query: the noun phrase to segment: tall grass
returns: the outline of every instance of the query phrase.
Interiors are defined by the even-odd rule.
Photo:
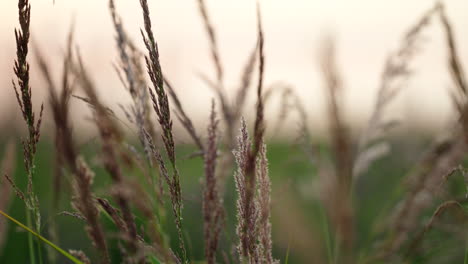
[[[160,23],[157,12],[150,13],[149,1],[140,0],[143,23],[141,34],[144,51],[131,39],[118,12],[117,1],[109,0],[109,11],[114,31],[117,54],[115,71],[130,99],[130,104],[119,106],[136,132],[139,148],[126,138],[116,113],[104,103],[92,72],[86,66],[86,54],[81,54],[71,29],[63,60],[59,84],[55,82],[56,75],[40,48],[36,48],[37,67],[31,67],[43,75],[48,92],[49,103],[45,108],[51,115],[54,123],[55,169],[53,180],[53,215],[61,210],[61,201],[67,199],[72,208],[62,213],[80,220],[92,249],[86,252],[79,249],[62,250],[57,234],[60,230],[58,221],[51,221],[47,233],[42,227],[39,199],[35,191],[35,170],[43,107],[37,117],[32,102],[32,92],[28,59],[31,7],[27,0],[18,0],[20,29],[15,30],[17,49],[13,86],[27,131],[27,136],[22,142],[27,185],[24,191],[14,181],[23,175],[13,175],[14,148],[10,144],[6,149],[2,171],[5,176],[0,182],[0,214],[28,232],[29,263],[61,263],[56,252],[75,263],[198,263],[193,256],[193,244],[204,249],[202,263],[280,263],[273,225],[277,223],[296,236],[288,239],[285,263],[290,262],[290,252],[303,251],[303,263],[403,263],[415,261],[427,250],[425,239],[447,215],[452,222],[448,225],[466,240],[466,231],[458,231],[467,223],[466,206],[468,201],[464,193],[450,189],[450,181],[459,175],[467,182],[468,174],[463,165],[468,143],[468,107],[466,78],[451,22],[443,5],[438,3],[420,17],[404,36],[398,48],[388,56],[384,64],[375,106],[364,132],[357,138],[352,137],[344,112],[343,94],[345,87],[337,61],[337,47],[332,38],[324,39],[319,62],[323,74],[330,139],[329,156],[320,149],[309,129],[307,108],[291,86],[283,84],[265,89],[265,67],[269,66],[265,49],[268,44],[259,4],[257,4],[257,41],[247,57],[234,98],[229,98],[225,85],[225,74],[220,49],[221,41],[217,35],[205,1],[198,0],[198,7],[207,36],[215,77],[200,76],[216,93],[211,105],[206,132],[198,131],[171,83],[164,75],[156,34]],[[386,117],[387,108],[401,92],[411,75],[411,63],[418,54],[422,32],[432,25],[441,25],[447,49],[447,69],[455,88],[452,93],[453,103],[458,116],[448,136],[434,140],[430,149],[413,165],[414,169],[406,177],[396,202],[385,208],[385,220],[374,223],[380,227],[365,245],[359,228],[358,179],[392,149],[387,133],[397,123]],[[320,184],[319,195],[312,204],[304,205],[291,199],[295,194],[284,193],[282,201],[274,194],[272,174],[265,133],[270,127],[265,109],[271,97],[281,91],[282,104],[279,120],[284,121],[292,110],[298,113],[300,125],[300,144],[304,159],[314,167]],[[188,177],[181,170],[187,161],[180,156],[173,127],[174,115],[193,141],[197,151],[190,157],[200,158],[203,165],[202,192],[196,195],[201,203],[200,221],[194,221],[184,208],[189,200],[182,184]],[[97,129],[96,160],[92,160],[81,151],[72,128],[77,121],[72,119],[70,102],[76,98],[88,106],[91,112],[91,120]],[[26,218],[19,221],[6,213],[13,192],[25,203]],[[243,116],[249,89],[255,84],[254,122],[251,129]],[[187,237],[191,223],[200,223],[200,237]],[[6,242],[6,221],[0,220],[0,246]],[[104,187],[94,184],[96,173],[111,184]],[[306,207],[317,209],[312,220],[308,219],[302,209]],[[230,193],[235,193],[235,217],[230,212]],[[274,222],[275,211],[281,213],[282,221]],[[71,198],[61,191],[68,186],[72,191]],[[47,252],[41,249],[46,246],[56,250]],[[173,229],[177,235],[170,236]]]

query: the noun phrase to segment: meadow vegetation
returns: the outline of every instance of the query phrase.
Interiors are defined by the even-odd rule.
[[[468,263],[467,205],[468,171],[463,165],[468,152],[468,86],[450,20],[442,3],[437,3],[414,22],[403,36],[398,48],[390,53],[384,63],[375,106],[365,129],[357,136],[351,135],[349,122],[344,118],[342,104],[344,86],[337,65],[335,44],[332,38],[324,38],[319,60],[326,96],[330,141],[325,143],[315,139],[311,133],[307,109],[289,85],[268,85],[264,83],[264,70],[268,65],[268,56],[264,53],[269,37],[264,35],[261,6],[257,6],[257,40],[246,55],[246,62],[233,98],[226,91],[225,74],[214,22],[204,0],[198,0],[200,17],[205,29],[214,70],[214,77],[200,76],[214,92],[206,129],[198,131],[177,92],[165,75],[160,60],[157,35],[158,13],[150,13],[148,0],[140,0],[142,18],[141,39],[130,39],[118,11],[118,1],[109,0],[109,14],[113,24],[117,54],[115,70],[132,103],[119,105],[136,137],[128,138],[113,106],[105,104],[93,79],[100,78],[87,70],[86,54],[81,54],[71,28],[60,72],[52,72],[48,60],[37,46],[31,54],[30,30],[32,6],[28,0],[18,0],[19,27],[15,31],[17,56],[13,66],[15,75],[12,84],[27,133],[21,140],[21,151],[17,150],[15,140],[2,140],[4,151],[1,167],[0,198],[0,263],[7,263],[267,263]],[[447,57],[445,64],[454,89],[449,90],[455,111],[452,123],[443,134],[423,144],[426,149],[409,161],[396,154],[407,152],[403,139],[391,139],[388,134],[399,123],[387,117],[388,108],[405,87],[413,72],[412,63],[424,44],[422,36],[428,27],[442,27]],[[294,145],[267,141],[264,132],[270,126],[265,108],[276,94],[282,97],[277,125],[295,113],[299,126]],[[98,131],[94,144],[78,145],[76,138],[80,128],[71,117],[70,100],[77,100],[91,108],[91,120]],[[38,71],[43,77],[49,100],[40,106],[32,104],[33,88],[30,82],[30,71]],[[54,125],[53,142],[41,139],[41,125],[44,115],[51,115]],[[250,88],[255,90],[254,121],[252,125],[244,118]],[[190,145],[179,144],[172,126],[178,121],[192,141]],[[37,64],[30,65],[30,56],[35,56]]]

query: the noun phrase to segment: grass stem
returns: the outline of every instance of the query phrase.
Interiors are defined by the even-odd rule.
[[[35,232],[31,229],[20,222],[1,210],[0,209],[0,214],[2,215],[20,227],[27,231],[31,235],[35,236],[36,237],[43,242],[47,244],[53,248],[71,261],[76,264],[84,264],[84,263],[74,257],[70,254],[42,236]],[[35,261],[34,257],[31,258],[32,262],[30,263],[35,263]],[[31,247],[30,248],[30,253],[33,248]],[[32,240],[30,244],[31,245],[32,245]],[[30,222],[30,216],[28,219],[29,219]]]
[[[28,242],[29,256],[31,264],[35,264],[36,263],[35,256],[32,233],[31,235],[30,231],[28,234]],[[31,218],[31,216],[29,208],[26,207],[26,217],[27,225],[30,226],[32,225]]]

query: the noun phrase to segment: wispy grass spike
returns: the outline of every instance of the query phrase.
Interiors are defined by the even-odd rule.
[[[184,240],[182,218],[182,198],[180,182],[180,176],[176,165],[175,146],[172,128],[172,122],[168,97],[164,87],[164,80],[159,58],[159,52],[157,43],[154,37],[148,4],[146,0],[140,0],[140,4],[142,8],[145,31],[141,30],[142,37],[148,52],[147,56],[145,57],[147,66],[148,74],[153,85],[154,93],[151,87],[149,90],[154,109],[158,117],[158,121],[162,129],[162,137],[166,152],[172,167],[173,173],[168,182],[171,193],[171,198],[174,215],[179,238],[179,245],[182,252],[182,259],[184,263],[188,262],[186,249]]]

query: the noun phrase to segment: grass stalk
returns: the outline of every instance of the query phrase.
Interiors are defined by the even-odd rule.
[[[67,252],[56,245],[42,236],[9,215],[1,210],[0,209],[0,214],[2,215],[23,229],[33,236],[34,236],[43,242],[50,246],[57,251],[74,263],[77,264],[84,264],[84,263],[74,257]]]
[[[27,234],[28,238],[28,243],[29,257],[31,264],[35,264],[36,263],[34,245],[32,232],[31,234],[30,232]],[[30,226],[32,225],[30,209],[26,207],[25,209],[26,213],[26,217],[27,225]]]
[[[333,258],[334,260],[333,253],[333,249],[331,243],[331,239],[329,227],[328,222],[328,220],[325,209],[320,205],[319,213],[321,217],[322,228],[323,230],[323,234],[325,238],[325,241],[327,253],[327,259],[329,264],[330,264],[334,263]]]

